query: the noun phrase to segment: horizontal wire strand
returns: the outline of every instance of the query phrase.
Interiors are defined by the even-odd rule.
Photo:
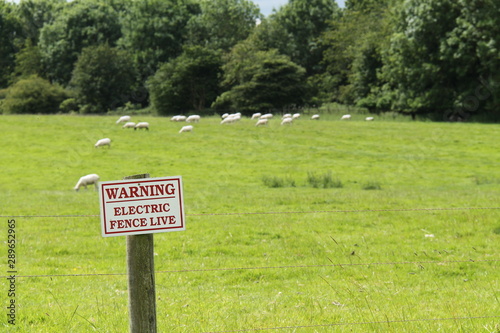
[[[457,263],[499,262],[500,259],[478,260],[468,259],[470,260],[434,261],[421,261],[399,262],[375,263],[359,263],[339,264],[317,265],[295,265],[252,267],[223,268],[201,269],[190,269],[158,271],[154,273],[158,274],[175,273],[200,272],[229,271],[245,270],[304,268],[339,267],[359,266],[382,265],[436,264]],[[313,211],[263,212],[223,213],[214,213],[186,214],[186,216],[223,216],[246,215],[267,215],[290,214],[342,213],[396,212],[429,211],[483,210],[493,210],[500,209],[500,207],[450,207],[448,208],[425,208],[354,210],[331,210]],[[220,333],[243,332],[312,328],[343,326],[398,323],[422,322],[454,320],[491,319],[496,318],[500,318],[500,316],[473,316],[471,317],[429,318],[425,319],[393,320],[366,322],[340,323],[276,327],[254,328],[238,330],[220,331],[209,331],[204,333]],[[44,275],[16,275],[16,278],[75,277],[110,276],[126,276],[128,273],[89,273],[87,274],[66,274]],[[92,214],[94,215],[0,215],[3,218],[67,218],[90,217],[99,217],[100,215]],[[0,276],[0,278],[7,278],[10,276]]]
[[[295,211],[273,212],[247,212],[225,213],[210,213],[186,214],[186,216],[222,216],[245,215],[268,215],[291,214],[305,214],[328,213],[359,213],[382,212],[401,212],[424,211],[447,211],[470,210],[495,210],[500,209],[500,207],[450,207],[448,208],[413,208],[391,209],[378,209],[356,210],[329,210],[307,211]],[[90,214],[88,215],[0,215],[1,218],[66,218],[89,217],[100,217],[100,214]]]
[[[217,268],[195,269],[166,270],[156,271],[155,274],[178,273],[201,272],[230,271],[249,270],[285,269],[296,268],[315,268],[336,267],[340,267],[340,268],[352,266],[391,265],[408,265],[413,264],[417,265],[430,264],[440,264],[463,263],[495,262],[500,262],[500,259],[485,259],[476,260],[470,259],[468,260],[433,261],[413,261],[403,262],[371,263],[359,263],[337,264],[311,265],[294,265],[272,266],[247,267]],[[104,276],[124,276],[128,273],[85,273],[83,274],[59,274],[49,275],[51,274],[43,275],[16,275],[16,278],[30,278],[53,277],[81,277]],[[5,278],[9,276],[0,276],[0,278]]]
[[[472,316],[470,317],[460,317],[438,318],[411,319],[407,320],[388,320],[382,321],[364,322],[342,323],[323,324],[313,325],[288,326],[280,327],[256,328],[236,330],[214,331],[203,332],[206,333],[223,333],[246,332],[256,331],[273,330],[298,329],[303,328],[318,328],[323,327],[346,326],[366,325],[375,324],[390,324],[399,323],[422,322],[436,321],[457,320],[486,319],[500,318],[500,316]]]

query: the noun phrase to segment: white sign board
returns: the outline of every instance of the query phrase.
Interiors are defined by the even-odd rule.
[[[182,189],[182,181],[181,176],[162,178],[149,178],[101,182],[99,184],[99,191],[102,237],[144,234],[185,230],[185,222]]]

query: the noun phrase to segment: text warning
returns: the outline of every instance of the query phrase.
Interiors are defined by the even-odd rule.
[[[133,235],[185,230],[185,224],[182,189],[182,180],[180,176],[162,178],[150,178],[103,182],[99,182],[99,192],[101,219],[102,237],[126,235]]]

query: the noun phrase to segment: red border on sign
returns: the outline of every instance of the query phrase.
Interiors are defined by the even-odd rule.
[[[127,234],[131,233],[138,234],[146,234],[155,232],[161,232],[161,230],[169,230],[184,229],[184,214],[181,183],[181,178],[174,177],[172,178],[153,178],[135,179],[128,181],[120,181],[111,183],[107,182],[104,184],[99,184],[102,195],[102,205],[101,209],[103,222],[104,235]],[[160,182],[163,181],[177,182],[177,187],[179,190],[177,195],[180,212],[180,225],[169,227],[150,228],[146,229],[109,232],[106,218],[106,210],[105,208],[107,203],[113,203],[124,202],[166,199],[171,199],[177,196],[148,198],[127,200],[106,201],[104,197],[104,188],[107,186],[112,186],[137,183],[145,183]]]

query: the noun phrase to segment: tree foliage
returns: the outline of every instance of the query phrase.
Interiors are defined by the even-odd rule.
[[[15,82],[20,79],[28,77],[32,75],[37,75],[43,78],[43,70],[41,60],[41,56],[38,47],[32,44],[31,39],[27,38],[25,41],[25,45],[16,53],[15,58],[15,67],[12,76],[11,81]]]
[[[65,0],[22,0],[16,8],[16,13],[21,22],[23,31],[23,36],[31,41],[35,46],[39,40],[40,31],[45,24],[50,24],[58,17],[66,2]]]
[[[263,19],[257,6],[251,0],[205,0],[200,2],[201,8],[201,13],[191,18],[188,25],[189,43],[219,50],[228,51],[233,46],[239,42],[247,38],[255,27],[258,19]]]
[[[317,73],[321,70],[320,63],[323,51],[318,42],[318,38],[328,29],[330,21],[336,19],[339,14],[339,10],[335,0],[289,0],[289,2],[283,6],[269,18],[276,21],[277,28],[273,29],[281,36],[286,33],[287,38],[284,42],[291,44],[284,49],[280,49],[281,53],[288,55],[292,61],[305,68],[309,74]],[[275,47],[270,45],[271,48]]]
[[[125,51],[113,48],[106,44],[96,46],[91,46],[83,49],[81,54],[76,63],[70,84],[70,87],[74,90],[77,101],[82,107],[83,113],[102,113],[115,108],[124,104],[131,99],[132,90],[136,75],[130,55]]]
[[[9,79],[14,69],[15,63],[15,56],[18,49],[16,43],[19,35],[22,30],[19,18],[14,15],[13,11],[14,7],[10,4],[0,0],[0,88],[7,87],[9,82]]]
[[[214,103],[214,107],[219,110],[234,109],[246,114],[274,109],[279,109],[291,105],[301,105],[306,95],[305,74],[305,69],[292,62],[288,56],[279,54],[277,50],[263,51],[255,49],[250,43],[241,43],[234,48],[230,55],[228,62],[223,66],[224,74],[223,84],[226,88],[225,92],[220,95]]]
[[[500,83],[498,47],[500,40],[500,3],[496,0],[345,0],[345,8],[340,9],[334,0],[291,0],[264,19],[252,0],[73,0],[23,0],[10,2],[0,0],[0,88],[4,88],[37,75],[67,88],[69,83],[79,96],[65,104],[65,110],[73,109],[76,102],[83,103],[85,112],[104,112],[124,102],[133,94],[126,91],[132,86],[144,93],[133,99],[146,107],[150,102],[162,114],[207,108],[211,105],[218,108],[239,108],[248,112],[277,108],[290,104],[335,102],[365,107],[374,112],[389,110],[410,114],[433,114],[442,119],[466,119],[475,113],[500,118]],[[120,84],[106,72],[103,64],[116,69],[115,76],[125,84]],[[107,56],[122,59],[127,68],[102,58]],[[94,59],[87,52],[91,49],[99,51]],[[146,85],[152,95],[148,101]],[[134,83],[129,79],[135,72]]]
[[[320,77],[319,88],[325,100],[339,102],[345,104],[355,104],[362,100],[366,102],[366,98],[370,95],[370,91],[379,84],[378,72],[382,66],[382,53],[386,46],[390,33],[387,0],[361,1],[357,0],[346,3],[350,10],[346,10],[340,19],[332,22],[331,27],[322,37],[321,42],[324,46],[323,61],[327,69]]]
[[[97,0],[87,0],[85,1],[74,1],[67,4],[56,19],[51,23],[45,24],[40,32],[40,41],[39,46],[42,57],[42,61],[45,67],[48,77],[52,81],[66,85],[70,81],[73,68],[76,61],[83,48],[97,45],[107,43],[113,47],[121,35],[121,28],[116,11],[110,6]]]
[[[187,24],[191,17],[199,12],[199,6],[188,0],[147,0],[143,1],[131,1],[128,5],[127,10],[123,13],[121,21],[123,30],[123,37],[120,41],[119,45],[128,50],[134,56],[134,62],[140,73],[140,77],[144,80],[148,77],[154,74],[161,64],[180,55],[182,51],[182,47],[186,40],[187,33],[186,28]]]
[[[392,109],[408,112],[436,112],[444,115],[454,109],[464,114],[475,112],[480,108],[497,109],[498,85],[493,89],[499,77],[496,73],[500,60],[497,46],[500,42],[500,3],[492,0],[442,0],[438,1],[424,0],[410,0],[404,2],[397,10],[395,28],[390,41],[390,45],[384,59],[384,77],[387,81],[386,90],[391,92],[390,99]],[[482,87],[490,91],[486,95],[476,96],[476,92]]]
[[[3,113],[8,114],[49,114],[59,112],[59,104],[68,97],[68,93],[60,86],[51,84],[50,82],[35,75],[18,81],[13,85],[7,89],[7,92],[2,104]]]
[[[193,110],[200,111],[210,106],[219,93],[218,80],[221,73],[222,59],[219,51],[215,51],[210,48],[206,48],[199,46],[185,47],[184,52],[178,57],[163,65],[154,76],[149,79],[147,85],[150,92],[151,103],[154,108],[159,114],[164,115],[175,113],[181,113],[185,110]]]

